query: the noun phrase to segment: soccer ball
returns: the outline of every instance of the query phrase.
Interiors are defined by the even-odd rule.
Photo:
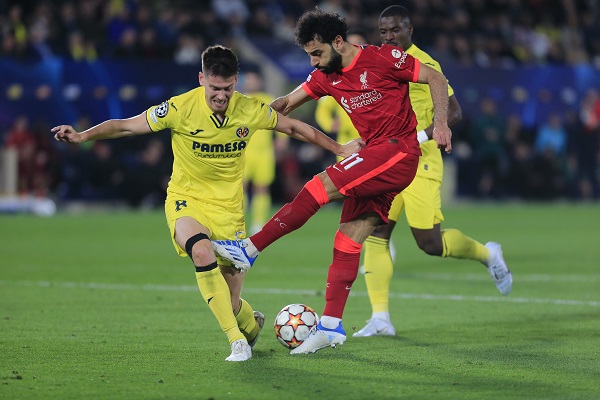
[[[302,304],[290,304],[283,308],[276,317],[274,324],[275,333],[278,340],[285,347],[291,349],[298,347],[307,337],[312,327],[318,325],[319,318],[316,312],[309,306]]]

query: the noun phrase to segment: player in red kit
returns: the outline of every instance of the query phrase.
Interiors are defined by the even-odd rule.
[[[244,240],[213,241],[213,247],[221,256],[230,260],[241,270],[248,270],[262,250],[284,235],[300,227],[325,204],[332,201],[343,201],[340,225],[334,239],[333,261],[329,268],[326,292],[326,305],[320,322],[303,344],[291,351],[292,354],[312,353],[322,348],[344,343],[347,338],[342,326],[342,315],[351,287],[357,276],[362,244],[377,226],[388,222],[388,211],[395,196],[410,184],[414,177],[421,153],[416,132],[416,119],[411,107],[408,91],[408,82],[429,83],[435,112],[433,137],[441,148],[451,151],[451,132],[447,125],[448,91],[447,81],[443,74],[423,64],[396,46],[356,46],[346,42],[347,24],[340,15],[317,9],[304,13],[298,21],[295,34],[297,44],[306,51],[315,69],[303,84],[287,95],[277,99],[270,105],[285,115],[309,100],[330,95],[345,109],[359,133],[364,146],[361,150],[329,167],[309,181],[292,202],[283,206],[259,232]]]

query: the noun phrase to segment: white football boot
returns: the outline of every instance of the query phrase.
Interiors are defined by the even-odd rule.
[[[489,242],[485,245],[489,250],[490,255],[488,260],[485,264],[489,272],[492,277],[497,288],[504,295],[509,294],[512,288],[512,274],[507,265],[503,257],[501,245],[495,242]]]
[[[243,339],[240,339],[235,341],[231,344],[232,354],[225,359],[227,361],[237,362],[246,361],[252,358],[252,351],[250,346],[247,341]]]
[[[382,319],[376,318],[371,318],[373,319],[367,320],[367,324],[361,329],[357,332],[353,334],[353,337],[360,337],[383,336],[395,336],[395,329],[391,322]]]
[[[306,354],[313,353],[323,348],[328,347],[335,348],[337,344],[343,345],[346,339],[346,334],[342,327],[342,323],[340,322],[337,328],[333,329],[324,328],[319,321],[318,325],[312,328],[308,336],[301,345],[291,351],[290,354]]]
[[[246,251],[250,239],[235,240],[212,240],[211,243],[215,252],[225,259],[233,263],[234,267],[243,272],[250,269],[258,256],[258,253],[253,257],[249,255]]]

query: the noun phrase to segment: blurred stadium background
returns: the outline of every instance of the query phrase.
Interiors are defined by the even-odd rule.
[[[49,131],[56,124],[69,123],[81,130],[107,119],[134,116],[148,107],[196,86],[201,53],[206,46],[219,43],[233,48],[240,57],[242,72],[260,67],[266,78],[266,90],[277,97],[303,81],[311,69],[306,54],[293,43],[294,20],[305,10],[316,6],[345,15],[351,29],[365,31],[371,44],[380,44],[377,25],[379,12],[393,3],[408,7],[414,27],[413,42],[439,60],[463,109],[463,121],[453,129],[455,151],[446,157],[445,203],[458,199],[506,201],[511,200],[537,201],[560,200],[597,201],[600,197],[600,2],[596,0],[416,0],[412,1],[220,0],[205,1],[83,0],[78,1],[42,0],[0,1],[0,209],[5,212],[32,211],[51,214],[55,204],[65,209],[79,205],[108,204],[134,208],[161,208],[172,162],[169,133],[73,146],[55,143]],[[308,179],[334,159],[318,149],[298,142],[278,158],[277,178],[272,190],[275,202],[288,201]],[[317,126],[312,106],[299,109],[295,116]]]

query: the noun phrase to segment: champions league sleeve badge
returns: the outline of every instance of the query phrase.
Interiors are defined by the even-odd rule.
[[[169,104],[168,101],[164,101],[164,102],[157,106],[156,109],[156,116],[160,118],[162,118],[166,116],[168,112],[169,108]]]

